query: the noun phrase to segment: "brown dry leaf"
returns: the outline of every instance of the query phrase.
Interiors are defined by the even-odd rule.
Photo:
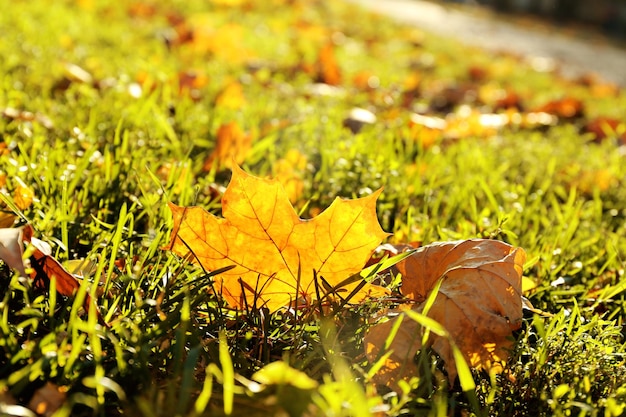
[[[617,119],[606,117],[596,117],[588,122],[583,128],[583,132],[592,134],[595,142],[599,143],[609,138],[615,138],[622,144],[626,144],[626,122]]]
[[[508,350],[512,345],[510,339],[512,332],[520,327],[522,318],[521,278],[525,254],[523,250],[495,240],[476,239],[464,241],[437,243],[423,247],[396,266],[403,278],[402,293],[418,303],[412,310],[422,313],[423,304],[438,281],[442,279],[441,287],[427,316],[441,324],[448,332],[452,341],[461,351],[470,366],[497,372],[508,357]],[[376,382],[394,387],[398,380],[417,375],[417,368],[413,362],[414,355],[421,345],[420,325],[395,309],[396,317],[386,322],[372,327],[365,338],[366,354],[372,362],[380,355],[391,328],[397,320],[403,320],[399,332],[390,345],[392,352],[375,378]],[[443,360],[451,383],[455,380],[457,373],[449,339],[431,334],[428,343]]]
[[[180,207],[170,203],[174,221],[169,249],[181,256],[191,258],[209,272],[230,266],[234,268],[215,276],[216,290],[234,307],[241,308],[254,305],[276,310],[295,301],[308,303],[316,297],[314,271],[330,285],[335,286],[362,269],[372,252],[387,234],[380,227],[376,214],[376,200],[381,190],[367,197],[353,200],[336,199],[329,208],[314,219],[304,220],[299,217],[289,202],[286,192],[278,180],[261,179],[248,174],[234,165],[232,179],[222,198],[222,211],[224,218],[219,218],[199,207]],[[386,289],[366,284],[352,301],[359,300],[370,293],[385,294]],[[360,283],[346,285],[346,295]]]
[[[80,284],[76,278],[66,270],[60,263],[50,256],[50,249],[48,245],[43,246],[39,240],[33,237],[33,230],[30,225],[26,225],[23,229],[23,241],[33,245],[33,252],[30,259],[32,268],[31,277],[34,281],[36,286],[45,287],[50,280],[55,279],[58,293],[65,296],[71,296],[80,288]]]
[[[208,76],[202,72],[193,70],[187,70],[178,73],[178,79],[179,95],[187,95],[195,101],[199,100],[201,97],[201,90],[208,84],[209,80]]]
[[[534,110],[534,112],[542,113],[546,113],[565,119],[573,119],[583,117],[585,112],[584,105],[581,100],[571,97],[566,97],[561,99],[551,101]]]
[[[10,228],[15,222],[17,219],[17,217],[13,212],[0,209],[0,229]]]
[[[209,172],[216,164],[218,169],[227,168],[231,168],[234,163],[239,164],[243,163],[250,150],[252,142],[252,137],[241,129],[237,123],[234,121],[220,126],[216,134],[216,146],[214,150],[205,161],[203,169]]]
[[[28,404],[28,408],[33,411],[39,416],[50,417],[60,408],[61,408],[65,401],[67,396],[64,389],[48,381],[44,386],[36,390]]]
[[[477,82],[481,82],[489,78],[490,74],[489,68],[483,66],[477,65],[472,65],[468,70],[468,76],[471,81]]]
[[[80,287],[80,282],[70,273],[55,259],[50,255],[51,249],[49,245],[33,236],[34,231],[31,225],[27,225],[20,228],[3,230],[18,230],[19,244],[27,243],[32,246],[32,253],[30,257],[30,263],[31,271],[30,276],[33,280],[35,287],[43,289],[47,291],[49,287],[49,283],[54,280],[56,285],[56,291],[61,295],[68,297],[73,296]],[[93,303],[91,298],[88,293],[85,298],[84,306],[85,311],[89,311],[89,307]],[[99,323],[105,326],[108,326],[101,315],[97,305],[94,304]],[[13,267],[25,275],[23,263],[21,268],[16,265]],[[6,259],[2,258],[7,263]]]

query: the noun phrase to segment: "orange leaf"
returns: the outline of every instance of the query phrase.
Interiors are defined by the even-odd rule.
[[[333,43],[327,43],[320,50],[316,66],[318,74],[318,78],[316,81],[335,86],[341,84],[341,72],[335,57]]]
[[[55,259],[39,250],[35,248],[31,259],[31,264],[33,268],[31,276],[35,281],[35,286],[43,286],[45,282],[55,279],[57,292],[64,296],[71,296],[80,288],[80,284],[76,278],[72,275]]]
[[[36,286],[43,286],[48,281],[52,279],[57,279],[57,292],[64,296],[71,296],[80,288],[80,284],[76,278],[71,274],[57,261],[45,252],[50,250],[49,247],[47,249],[42,246],[42,242],[33,237],[33,229],[29,224],[23,228],[23,238],[24,242],[31,243],[34,247],[33,252],[30,258],[33,270],[31,274]]]
[[[546,113],[565,119],[572,119],[582,117],[585,111],[583,102],[578,99],[570,97],[565,97],[565,98],[549,102],[536,109],[535,112]]]
[[[465,241],[438,243],[423,247],[396,266],[403,277],[402,293],[419,304],[412,309],[422,313],[423,304],[438,281],[442,279],[441,287],[427,316],[441,324],[449,334],[450,338],[430,334],[429,343],[444,361],[451,383],[457,376],[450,340],[459,347],[469,365],[479,369],[498,371],[508,356],[508,350],[512,344],[510,340],[512,332],[520,327],[522,318],[521,278],[525,254],[523,250],[498,241],[478,239]],[[417,368],[411,359],[421,346],[420,325],[407,317],[402,317],[401,329],[389,346],[393,351],[376,377],[377,382],[395,385],[397,381],[417,374]],[[365,338],[366,352],[371,361],[379,355],[393,324],[399,317],[373,327]]]
[[[232,179],[222,198],[222,211],[224,218],[219,218],[198,207],[180,207],[170,203],[174,222],[169,249],[181,256],[190,257],[208,271],[214,271],[231,265],[236,267],[215,276],[217,289],[232,306],[240,308],[249,305],[265,306],[274,310],[294,302],[297,298],[309,303],[315,296],[314,271],[333,287],[351,275],[359,272],[382,239],[387,236],[378,223],[375,206],[380,190],[365,198],[350,200],[336,199],[327,210],[314,219],[306,220],[299,218],[289,201],[284,189],[277,180],[268,180],[251,176],[234,165]],[[359,293],[361,300],[369,290],[384,294],[384,289],[367,284]],[[355,287],[357,283],[346,287],[347,293]]]
[[[231,168],[233,161],[238,164],[243,163],[251,147],[252,137],[248,134],[244,133],[237,123],[234,121],[220,126],[216,135],[216,146],[214,150],[205,161],[203,169],[209,172],[216,163],[218,168]]]
[[[358,89],[366,91],[375,89],[380,86],[380,80],[377,76],[372,73],[368,71],[362,71],[353,76],[353,83]]]
[[[31,277],[34,281],[34,286],[48,290],[50,280],[55,280],[56,284],[56,291],[60,294],[67,297],[73,296],[80,287],[80,282],[70,273],[55,259],[51,256],[43,251],[42,242],[32,236],[33,232],[32,226],[28,225],[23,228],[23,238],[24,242],[31,243],[34,247],[33,252],[30,258],[32,268]],[[105,326],[108,326],[101,315],[99,310],[96,305],[96,312],[99,323]],[[84,307],[87,312],[92,301],[88,293],[85,298]]]

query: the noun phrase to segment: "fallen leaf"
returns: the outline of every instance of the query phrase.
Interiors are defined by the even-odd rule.
[[[352,80],[355,87],[360,90],[367,91],[377,89],[380,85],[380,81],[379,77],[368,71],[361,71],[354,75]]]
[[[434,112],[441,113],[451,113],[458,105],[473,103],[476,99],[478,94],[475,85],[471,84],[438,85],[436,84],[431,92],[432,96],[429,105],[429,109]]]
[[[33,237],[33,229],[29,224],[23,227],[23,242],[30,243],[33,247],[30,259],[33,271],[30,275],[37,287],[46,287],[50,280],[56,280],[56,288],[58,293],[64,296],[72,296],[80,287],[79,281],[63,267],[60,263],[50,256],[51,248],[45,243]]]
[[[8,387],[4,386],[0,389],[0,404],[5,405],[3,406],[10,405],[17,405],[17,401],[9,391]]]
[[[218,170],[224,168],[231,168],[233,163],[239,164],[243,163],[251,147],[252,139],[251,135],[244,132],[235,121],[228,123],[220,126],[216,134],[216,146],[214,150],[205,161],[203,169],[209,172],[215,165]]]
[[[387,234],[380,227],[376,214],[376,200],[381,190],[367,197],[353,200],[336,199],[329,208],[315,218],[308,220],[301,219],[290,204],[286,192],[278,180],[261,179],[247,174],[239,166],[234,166],[231,181],[222,198],[222,211],[224,218],[219,218],[199,207],[180,207],[170,203],[174,224],[169,249],[181,256],[189,258],[198,263],[208,272],[230,266],[234,268],[215,276],[217,291],[234,307],[265,306],[273,311],[297,300],[308,303],[317,297],[314,272],[333,288],[362,269],[372,252]],[[385,289],[366,284],[352,301],[361,299],[369,293],[385,294]],[[361,283],[354,283],[345,287],[347,294]]]
[[[468,69],[468,76],[471,81],[483,81],[488,78],[490,74],[488,68],[476,65],[472,66]]]
[[[33,236],[33,228],[29,224],[18,228],[0,229],[0,258],[11,268],[16,270],[24,277],[28,276],[27,270],[31,270],[30,275],[36,288],[48,290],[50,281],[55,280],[57,292],[64,296],[71,297],[80,286],[80,282],[71,274],[55,259],[51,255],[51,249],[49,245]],[[24,253],[24,244],[30,244],[30,254],[29,263],[25,263],[23,259]],[[87,312],[92,301],[87,293],[84,307]],[[108,326],[104,321],[96,305],[96,313],[100,324]]]
[[[315,81],[334,86],[341,84],[342,77],[341,76],[341,72],[335,57],[334,47],[332,43],[326,43],[320,50],[316,64],[317,74],[317,78]]]
[[[584,116],[584,105],[581,100],[570,97],[566,97],[561,99],[551,101],[535,109],[534,112],[542,113],[546,113],[565,119],[572,119],[579,118]]]
[[[15,204],[20,210],[24,210],[31,206],[33,202],[34,198],[34,191],[29,187],[24,184],[18,184],[18,185],[13,192],[13,200]]]
[[[618,119],[603,117],[598,117],[589,121],[583,128],[583,132],[592,134],[594,142],[599,143],[609,138],[615,138],[621,144],[626,144],[626,123]]]
[[[217,95],[215,101],[216,106],[228,109],[236,110],[240,109],[247,104],[247,101],[244,94],[242,85],[239,82],[233,81],[228,83],[227,83]]]
[[[17,217],[12,211],[2,210],[0,207],[0,229],[9,228],[14,224],[17,219],[18,215]]]
[[[229,23],[218,26],[213,14],[196,14],[190,20],[190,24],[192,32],[189,41],[193,49],[196,54],[209,53],[217,60],[226,64],[240,64],[254,57],[253,53],[245,44],[246,35],[249,35],[241,25],[234,23]]]
[[[437,243],[422,247],[395,267],[402,275],[402,294],[417,303],[412,309],[423,313],[424,303],[438,282],[442,280],[439,290],[427,316],[442,325],[450,335],[450,339],[431,333],[427,343],[443,360],[451,383],[456,379],[457,371],[450,342],[458,346],[469,365],[473,367],[498,372],[508,357],[508,351],[512,345],[510,338],[513,331],[520,327],[522,318],[521,279],[525,254],[523,250],[495,240],[476,239],[464,241]],[[412,359],[421,345],[420,325],[398,309],[390,312],[395,317],[386,322],[373,326],[365,337],[366,353],[371,362],[384,353],[382,348],[397,320],[402,320],[397,334],[389,346],[391,352],[380,371],[374,378],[377,383],[395,386],[398,380],[417,375],[418,370]]]
[[[520,95],[513,91],[507,90],[502,96],[498,98],[494,106],[494,110],[506,110],[510,109],[523,110],[524,108],[523,101]]]
[[[48,381],[44,386],[36,390],[28,404],[28,408],[33,411],[39,416],[50,417],[64,404],[67,396],[64,389]]]
[[[17,270],[20,274],[20,276],[26,277],[27,276],[22,258],[23,254],[23,228],[2,228],[0,231],[0,259],[4,261],[11,269]]]
[[[207,75],[199,71],[189,70],[180,72],[179,71],[178,78],[179,95],[187,95],[196,102],[201,98],[201,89],[205,87],[208,83],[209,79]]]

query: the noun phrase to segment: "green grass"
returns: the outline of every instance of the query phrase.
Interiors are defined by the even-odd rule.
[[[128,6],[99,1],[0,1],[0,106],[35,114],[0,117],[0,171],[7,180],[2,192],[11,200],[21,183],[33,189],[36,200],[21,213],[62,262],[84,258],[90,265],[80,291],[72,298],[33,287],[4,266],[0,271],[0,403],[13,404],[13,415],[29,415],[27,406],[34,392],[49,381],[62,389],[66,400],[56,415],[140,416],[263,415],[517,415],[622,415],[626,398],[623,323],[626,310],[623,275],[626,253],[626,173],[623,150],[610,140],[597,144],[578,129],[595,116],[624,117],[626,95],[621,91],[603,95],[582,84],[535,72],[515,57],[489,55],[385,20],[339,2],[298,0],[280,5],[250,1],[234,7],[198,1],[138,2]],[[423,372],[398,393],[388,393],[370,384],[361,341],[369,319],[385,306],[375,302],[337,308],[324,321],[312,311],[295,317],[289,311],[233,311],[209,291],[213,276],[165,251],[172,223],[167,203],[200,205],[219,215],[218,188],[228,184],[229,170],[203,171],[203,163],[215,146],[217,127],[232,120],[255,137],[243,168],[257,176],[271,175],[290,150],[306,156],[306,164],[293,169],[303,181],[303,193],[294,204],[305,218],[328,206],[336,196],[357,197],[384,186],[378,208],[380,222],[396,242],[423,242],[480,237],[502,240],[525,249],[529,256],[524,274],[538,284],[527,298],[553,317],[527,314],[505,373],[496,377],[474,371],[475,395],[468,395],[459,384],[449,387],[439,359],[426,350],[417,357]],[[468,70],[483,67],[489,75],[477,84],[481,93],[508,88],[518,93],[531,109],[558,97],[575,97],[585,102],[586,118],[540,128],[508,126],[491,136],[482,127],[460,140],[438,138],[431,147],[415,139],[408,124],[409,116],[443,94],[438,87],[469,83]],[[343,83],[330,95],[312,93],[314,76],[307,72],[316,59],[320,46],[333,39]],[[173,21],[182,19],[224,32],[218,48],[173,42]],[[352,107],[371,108],[379,119],[355,135],[342,124]],[[234,79],[241,84],[247,103],[232,108],[215,102],[221,90]],[[179,91],[179,73],[193,71],[208,79],[192,95]],[[401,105],[408,76],[420,76],[420,93],[408,109]],[[94,311],[83,311],[85,295],[99,293],[98,305],[110,328],[99,325]],[[365,71],[376,76],[380,86],[366,91],[355,86],[352,78]],[[286,364],[260,384],[253,375],[270,363]],[[75,81],[66,64],[79,65],[93,80]],[[468,99],[467,104],[490,114],[490,101],[480,104]]]

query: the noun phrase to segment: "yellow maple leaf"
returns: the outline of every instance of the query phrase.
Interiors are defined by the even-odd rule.
[[[169,249],[202,265],[205,270],[212,271],[229,266],[234,268],[215,276],[217,290],[231,306],[241,308],[247,305],[266,306],[272,311],[295,302],[309,302],[316,297],[314,271],[330,285],[335,286],[361,270],[381,240],[387,236],[378,223],[375,206],[380,190],[367,197],[352,200],[336,199],[321,215],[309,220],[301,219],[296,213],[279,181],[258,178],[247,174],[239,166],[234,166],[232,178],[222,198],[222,211],[224,218],[220,218],[199,207],[181,207],[170,203],[174,221]],[[363,287],[352,301],[363,299],[369,292],[378,295],[386,293],[383,288],[368,284]],[[344,288],[346,296],[359,283],[353,283]]]
[[[495,240],[474,239],[463,241],[436,243],[419,249],[396,266],[403,278],[402,293],[417,304],[411,309],[422,314],[425,301],[441,279],[441,285],[432,305],[426,315],[444,327],[449,337],[431,334],[427,344],[443,359],[451,383],[456,379],[457,371],[452,347],[452,343],[458,347],[468,364],[474,368],[497,372],[501,370],[512,344],[511,337],[513,331],[520,328],[522,320],[521,276],[526,254],[523,250]],[[373,326],[365,337],[366,354],[372,361],[384,353],[382,349],[397,321],[401,320],[397,334],[388,346],[391,351],[373,380],[394,387],[398,380],[417,375],[418,370],[412,358],[422,345],[420,336],[421,326],[398,310],[393,319]]]

